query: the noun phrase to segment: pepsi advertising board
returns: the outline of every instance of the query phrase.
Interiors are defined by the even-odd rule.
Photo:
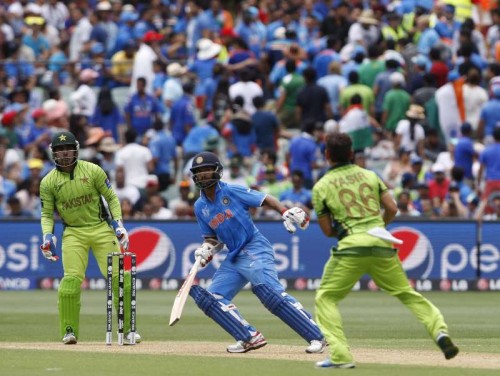
[[[399,256],[412,283],[419,290],[430,290],[435,289],[461,291],[472,289],[489,290],[500,290],[500,243],[498,239],[498,224],[485,222],[482,227],[482,237],[480,259],[480,279],[477,275],[478,259],[476,230],[478,225],[474,222],[413,222],[395,222],[388,227],[391,233],[405,242],[399,248]],[[130,238],[130,251],[136,252],[140,288],[176,290],[194,262],[194,250],[201,245],[202,240],[198,226],[195,222],[177,221],[157,221],[153,222],[133,221],[126,223]],[[39,221],[18,221],[14,222],[0,222],[0,290],[13,289],[56,288],[63,273],[61,261],[54,263],[44,259],[39,249],[41,238]],[[264,221],[257,223],[257,227],[272,242],[276,255],[276,264],[281,280],[290,289],[314,289],[318,286],[324,266],[335,243],[333,239],[325,237],[315,222],[305,231],[298,230],[294,236],[286,232],[281,222]],[[91,255],[83,288],[104,289],[104,281],[94,259]],[[199,283],[207,283],[224,258],[222,253],[215,256],[212,262],[198,273]],[[376,288],[366,275],[355,289]],[[61,240],[62,227],[59,223],[56,227],[56,237]],[[61,250],[59,241],[57,251],[60,256]]]

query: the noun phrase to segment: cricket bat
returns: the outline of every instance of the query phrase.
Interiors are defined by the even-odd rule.
[[[173,326],[175,324],[180,320],[184,306],[185,304],[196,275],[200,266],[201,258],[198,257],[195,262],[188,274],[184,282],[178,292],[174,301],[171,312],[169,326]]]

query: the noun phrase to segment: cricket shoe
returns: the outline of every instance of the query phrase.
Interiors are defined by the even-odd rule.
[[[333,363],[330,358],[328,358],[322,361],[316,362],[315,366],[318,368],[335,368],[344,369],[355,368],[355,364],[350,362],[348,363]]]
[[[66,329],[66,333],[63,338],[62,340],[63,344],[68,345],[75,344],[77,343],[77,339],[73,330],[71,326],[67,326]]]
[[[312,340],[310,343],[310,344],[305,350],[306,353],[323,353],[327,345],[327,343],[325,339],[321,339],[323,340]]]
[[[129,345],[133,344],[132,343],[132,332],[129,331],[125,336],[124,340],[124,344]],[[135,344],[137,344],[141,343],[142,339],[139,333],[137,332],[135,332]]]
[[[437,341],[437,345],[439,346],[444,355],[446,359],[451,359],[455,357],[459,352],[459,348],[454,344],[449,336],[445,333],[441,333],[438,337]]]
[[[251,338],[248,342],[241,341],[237,341],[235,345],[229,345],[227,348],[227,352],[232,353],[244,353],[249,351],[258,349],[266,345],[267,343],[264,337],[260,332],[256,332]]]

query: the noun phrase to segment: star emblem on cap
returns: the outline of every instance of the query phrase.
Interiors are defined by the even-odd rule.
[[[59,140],[62,141],[66,141],[66,135],[62,134],[61,136],[60,134]]]

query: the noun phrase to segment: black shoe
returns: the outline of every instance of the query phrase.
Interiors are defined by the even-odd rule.
[[[438,339],[437,343],[444,355],[446,359],[451,359],[455,357],[459,352],[459,348],[455,345],[454,344],[451,339],[448,335],[443,335]]]

